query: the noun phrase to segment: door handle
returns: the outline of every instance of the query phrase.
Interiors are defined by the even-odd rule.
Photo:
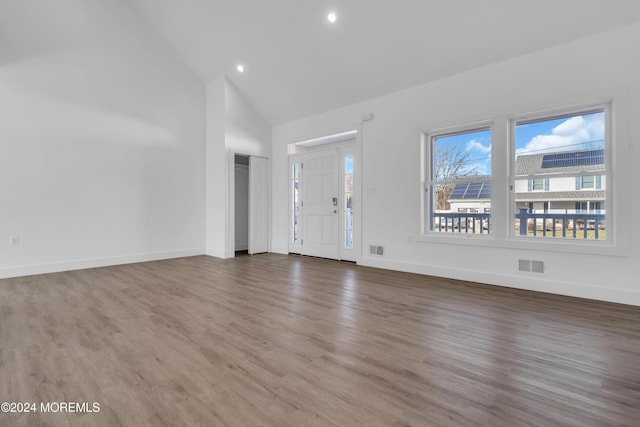
[[[338,205],[338,201],[337,197],[333,197],[332,202],[333,200],[333,206],[337,206]]]

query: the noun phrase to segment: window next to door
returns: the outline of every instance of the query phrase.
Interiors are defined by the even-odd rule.
[[[344,195],[343,193],[345,219],[344,224],[344,248],[349,249],[353,249],[353,196],[354,186],[353,163],[353,155],[349,154],[349,155],[344,156]]]
[[[289,171],[290,193],[289,210],[290,232],[290,243],[298,246],[301,242],[301,217],[300,219],[301,205],[301,165],[300,161],[295,160],[290,162]]]

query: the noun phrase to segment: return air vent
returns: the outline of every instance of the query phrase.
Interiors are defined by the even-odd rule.
[[[384,247],[382,246],[370,245],[370,255],[374,255],[383,256],[384,254]]]
[[[536,261],[532,260],[531,263],[531,272],[536,273],[544,273],[544,262],[542,261]]]
[[[542,261],[531,260],[519,259],[518,262],[518,270],[522,272],[544,273],[544,262]]]

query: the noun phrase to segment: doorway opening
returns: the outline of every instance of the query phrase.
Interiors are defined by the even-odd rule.
[[[257,156],[253,156],[233,153],[233,183],[231,187],[233,191],[233,212],[231,216],[233,220],[233,239],[232,246],[236,256],[246,254],[255,254],[269,251],[269,190],[270,186],[269,171],[269,159]]]
[[[235,207],[234,212],[234,222],[235,246],[234,250],[236,256],[248,254],[249,232],[249,156],[235,154],[234,171],[235,176],[234,183],[234,203]]]
[[[347,261],[358,262],[360,207],[358,185],[359,164],[357,131],[350,131],[324,138],[327,142],[319,143],[323,138],[314,139],[312,144],[306,142],[290,147],[289,166],[289,252],[304,255]]]

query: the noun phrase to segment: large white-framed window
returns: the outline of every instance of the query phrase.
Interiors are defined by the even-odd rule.
[[[510,146],[512,152],[510,182],[512,190],[510,203],[511,237],[517,239],[532,239],[597,244],[611,240],[609,230],[612,225],[611,205],[607,185],[611,170],[610,164],[611,142],[610,138],[611,104],[603,104],[576,109],[557,110],[551,113],[523,115],[511,120]]]
[[[423,226],[424,234],[429,235],[437,234],[446,235],[486,236],[491,233],[492,137],[492,122],[484,122],[466,126],[448,128],[430,132],[423,135],[425,150],[425,177],[423,182],[425,195]]]

